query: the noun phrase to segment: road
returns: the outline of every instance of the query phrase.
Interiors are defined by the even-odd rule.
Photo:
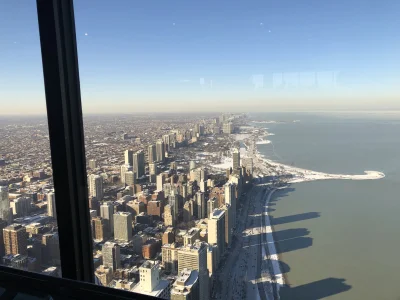
[[[248,193],[243,205],[241,213],[237,215],[236,238],[231,250],[222,263],[216,274],[216,281],[214,285],[213,296],[214,299],[255,299],[270,300],[277,299],[274,284],[270,275],[271,265],[269,259],[268,248],[266,244],[264,218],[266,189],[266,185],[259,185],[252,188]]]

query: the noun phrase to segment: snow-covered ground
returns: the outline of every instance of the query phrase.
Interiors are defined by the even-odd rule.
[[[269,140],[260,140],[255,143],[258,145],[262,145],[269,144],[272,142]]]

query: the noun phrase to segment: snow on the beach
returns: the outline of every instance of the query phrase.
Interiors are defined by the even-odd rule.
[[[269,144],[272,142],[269,140],[261,140],[256,142],[257,145],[262,145]]]

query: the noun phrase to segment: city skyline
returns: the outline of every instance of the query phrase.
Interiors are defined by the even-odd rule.
[[[250,3],[206,2],[201,4],[172,1],[161,3],[120,1],[111,9],[108,1],[75,1],[75,14],[83,113],[108,113],[157,111],[182,112],[189,110],[186,106],[202,111],[221,110],[229,106],[231,112],[258,110],[270,111],[342,109],[400,109],[398,85],[400,78],[398,63],[400,59],[397,10],[400,4],[393,1],[356,1],[351,2],[317,3],[308,1],[300,3],[254,1]],[[5,2],[0,14],[2,48],[0,82],[1,114],[45,114],[45,101],[39,39],[35,3]],[[170,15],[164,11],[174,11]]]

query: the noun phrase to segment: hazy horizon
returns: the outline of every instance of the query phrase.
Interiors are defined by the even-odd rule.
[[[353,110],[400,110],[400,45],[399,18],[400,2],[386,0],[380,1],[366,0],[323,2],[305,0],[298,3],[287,0],[272,2],[257,0],[236,3],[206,0],[200,3],[172,0],[165,2],[120,0],[113,3],[104,0],[94,1],[74,0],[83,113],[104,113],[160,111],[181,112],[193,110],[202,111],[228,111],[235,112],[256,110],[271,111]],[[45,100],[40,45],[35,2],[7,1],[0,4],[0,39],[2,43],[0,59],[0,114],[45,114]]]

